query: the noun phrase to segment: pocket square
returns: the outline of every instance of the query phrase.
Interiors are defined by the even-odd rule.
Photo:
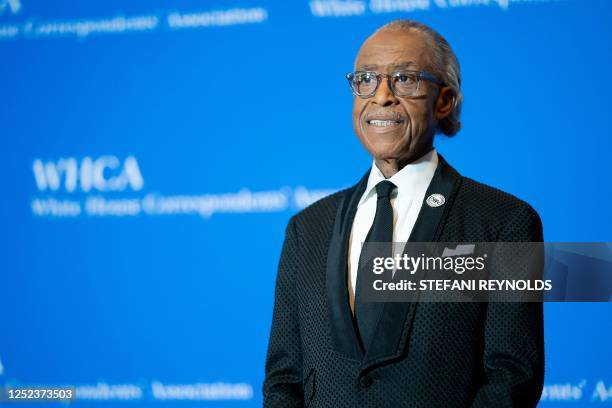
[[[459,256],[469,255],[474,253],[475,245],[473,244],[466,244],[462,245],[458,245],[455,249],[452,249],[445,247],[443,252],[442,257]]]

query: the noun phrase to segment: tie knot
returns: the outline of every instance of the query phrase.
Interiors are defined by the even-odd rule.
[[[378,183],[375,188],[378,196],[378,198],[389,198],[391,193],[396,187],[396,185],[391,182],[387,180]]]

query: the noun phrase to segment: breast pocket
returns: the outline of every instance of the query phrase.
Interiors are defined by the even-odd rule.
[[[309,407],[313,399],[315,391],[315,370],[311,369],[308,374],[305,378],[303,382],[304,404],[305,408]]]

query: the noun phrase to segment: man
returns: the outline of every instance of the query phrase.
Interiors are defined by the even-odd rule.
[[[374,158],[373,166],[357,185],[316,202],[293,217],[288,224],[277,277],[275,303],[263,391],[265,407],[534,407],[539,400],[543,379],[543,320],[541,303],[439,303],[393,302],[383,303],[378,313],[371,313],[370,304],[359,300],[359,262],[362,243],[372,241],[452,242],[543,241],[540,218],[528,204],[508,194],[459,175],[432,147],[436,132],[452,136],[460,129],[459,114],[462,100],[459,65],[447,41],[431,28],[411,20],[397,20],[382,27],[363,43],[355,62],[356,71],[347,75],[354,95],[353,127],[363,145]]]

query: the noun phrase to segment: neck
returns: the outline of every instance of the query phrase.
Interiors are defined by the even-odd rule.
[[[433,149],[433,146],[429,146],[429,147],[421,151],[413,153],[412,155],[402,158],[385,158],[375,159],[376,165],[383,175],[388,179],[394,175],[407,165],[412,163],[419,159]]]

